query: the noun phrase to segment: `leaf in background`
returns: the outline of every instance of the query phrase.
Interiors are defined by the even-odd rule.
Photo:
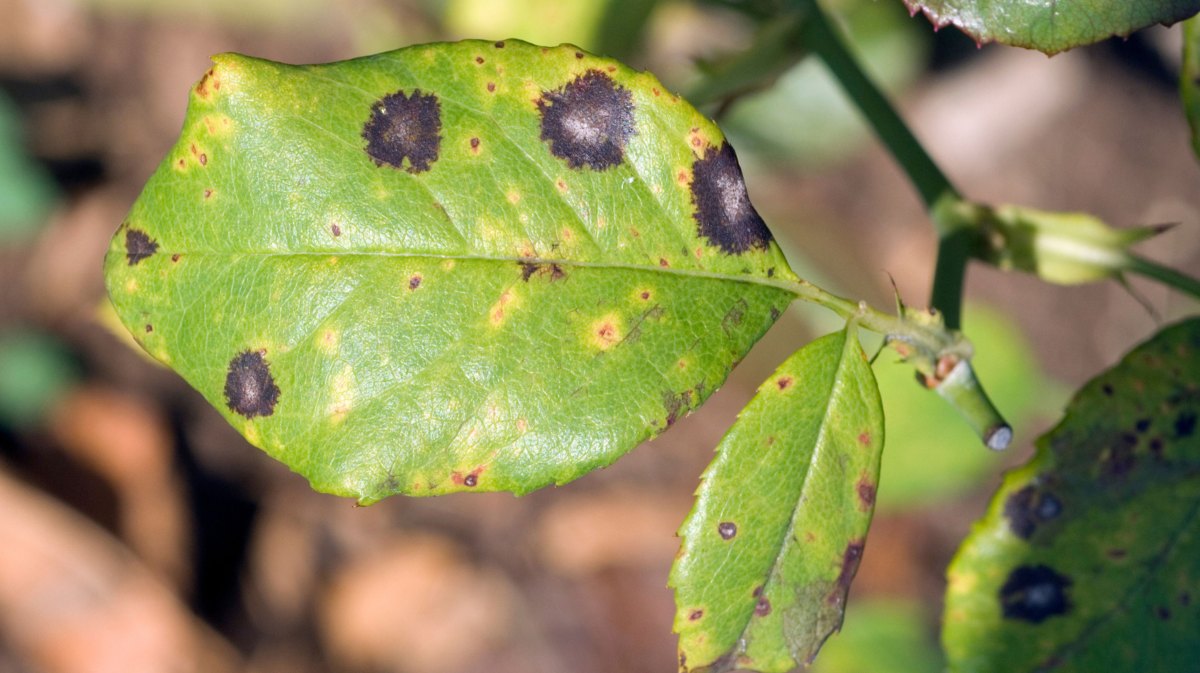
[[[53,405],[64,396],[67,390],[79,377],[69,351],[51,335],[33,331],[13,330],[0,333],[0,425],[24,430],[43,420]]]
[[[1038,441],[1038,452],[1029,464],[1007,476],[983,520],[978,523],[950,566],[943,639],[952,672],[1096,671],[1190,671],[1200,659],[1200,445],[1200,318],[1167,328],[1078,391],[1059,426]]]
[[[811,661],[827,637],[840,628],[847,592],[860,561],[875,499],[883,440],[883,412],[873,376],[852,326],[812,342],[789,358],[761,388],[719,444],[716,457],[703,475],[695,507],[681,527],[682,549],[670,576],[677,607],[674,629],[680,634],[680,669],[726,671],[736,669],[781,673]]]
[[[917,390],[911,368],[900,363],[886,351],[873,365],[884,404],[888,449],[883,458],[881,490],[878,505],[882,511],[919,507],[959,496],[977,486],[985,476],[994,472],[1000,453],[979,450],[979,437],[959,419],[957,412],[933,392]],[[988,393],[1018,433],[1047,409],[1059,409],[1066,400],[1066,391],[1041,372],[1032,349],[1020,331],[1007,316],[983,305],[967,303],[963,322],[972,339],[976,355],[971,361],[981,380],[988,381]],[[1033,439],[1017,435],[1017,445]]]
[[[29,160],[24,149],[18,111],[9,99],[0,92],[0,244],[15,242],[30,236],[40,228],[51,206],[55,195],[53,186],[50,179],[41,168]]]
[[[740,98],[721,122],[739,147],[770,159],[785,160],[804,166],[817,166],[845,157],[870,137],[870,131],[857,109],[825,65],[816,59],[806,59],[782,74],[771,89]],[[895,92],[915,80],[922,70],[928,46],[926,36],[915,27],[899,5],[863,0],[839,2],[839,15],[845,17],[846,27],[853,40],[850,46],[874,80],[890,92]],[[769,25],[759,39],[785,37],[783,22],[791,20],[787,14],[768,19]],[[791,44],[792,51],[798,54],[803,45]],[[774,65],[780,65],[783,59],[776,59]]]
[[[904,0],[911,13],[923,12],[936,27],[954,25],[980,43],[992,42],[1039,50],[1049,55],[1116,36],[1127,36],[1134,31],[1159,23],[1168,25],[1196,14],[1200,7],[1196,0]]]
[[[181,138],[150,181],[112,242],[106,262],[108,289],[122,321],[147,350],[194,385],[247,439],[307,477],[317,489],[370,502],[394,493],[429,495],[459,490],[527,490],[570,480],[612,461],[644,439],[658,434],[705,399],[792,299],[778,287],[795,278],[749,200],[733,151],[714,125],[648,75],[569,47],[541,48],[516,41],[472,42],[420,46],[332,65],[291,66],[226,54],[194,89]]]
[[[1191,130],[1193,151],[1200,158],[1200,23],[1200,19],[1195,17],[1183,22],[1183,52],[1180,77],[1180,92],[1186,117]]]

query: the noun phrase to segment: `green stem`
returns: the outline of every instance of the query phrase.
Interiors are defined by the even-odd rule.
[[[1136,255],[1130,254],[1129,258],[1130,262],[1129,270],[1162,283],[1189,295],[1195,299],[1200,300],[1200,280]]]
[[[965,273],[973,234],[958,218],[953,217],[954,205],[962,201],[960,194],[919,142],[886,96],[861,67],[837,29],[816,0],[798,0],[800,6],[806,10],[806,20],[802,34],[803,46],[820,57],[913,183],[925,204],[939,237],[938,256],[930,304],[942,311],[947,327],[959,329]]]

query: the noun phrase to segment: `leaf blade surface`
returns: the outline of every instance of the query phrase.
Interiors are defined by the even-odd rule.
[[[308,478],[315,488],[369,502],[394,493],[429,495],[459,490],[526,490],[569,480],[611,461],[704,401],[791,299],[785,283],[795,279],[747,196],[736,158],[718,129],[650,76],[565,45],[551,49],[513,41],[425,45],[335,64],[292,66],[225,54],[193,90],[183,133],[113,239],[105,266],[110,295],[125,325],[152,355],[175,368],[251,441]]]
[[[789,358],[761,388],[719,445],[718,454],[703,476],[695,507],[680,529],[683,547],[670,576],[676,595],[675,629],[680,635],[681,668],[685,670],[746,670],[782,672],[811,661],[826,638],[840,627],[847,592],[863,552],[865,535],[873,511],[883,439],[882,409],[872,372],[851,327],[814,341]]]

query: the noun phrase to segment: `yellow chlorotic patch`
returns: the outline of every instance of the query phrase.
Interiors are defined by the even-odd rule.
[[[456,263],[455,260],[447,259],[442,262],[441,266],[444,270],[449,271],[455,268]]]
[[[610,313],[592,323],[589,330],[589,341],[593,347],[603,351],[608,350],[620,343],[624,336],[624,331],[620,314]]]
[[[504,290],[497,302],[489,309],[489,320],[493,326],[498,327],[502,325],[510,314],[519,305],[518,297],[511,288]]]
[[[138,281],[134,278],[130,278],[125,284],[125,288],[126,292],[131,293],[136,292],[139,288]]]
[[[340,342],[340,331],[336,329],[330,328],[321,331],[320,336],[317,343],[317,347],[323,352],[329,355],[337,354]]]
[[[515,190],[511,190],[506,193],[506,197],[509,202],[515,205],[521,200],[521,195],[519,191]]]
[[[331,388],[330,401],[327,410],[331,423],[337,424],[343,421],[353,407],[355,395],[355,381],[354,370],[350,365],[346,365],[339,373],[334,376]]]

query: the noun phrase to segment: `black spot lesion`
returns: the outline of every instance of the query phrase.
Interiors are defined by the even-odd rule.
[[[129,266],[133,266],[155,254],[159,248],[159,244],[144,231],[133,228],[127,228],[125,239],[126,256]]]
[[[538,263],[530,261],[521,261],[520,263],[522,280],[528,283],[533,276],[546,276],[550,282],[558,281],[566,277],[566,273],[558,263]]]
[[[264,352],[247,350],[235,356],[229,364],[225,383],[224,392],[228,407],[233,411],[249,419],[260,416],[269,416],[273,414],[280,395],[280,390],[271,375],[269,365],[264,356]]]
[[[631,93],[600,70],[589,70],[557,90],[544,91],[537,105],[541,120],[541,140],[549,142],[551,154],[565,160],[572,169],[586,167],[601,171],[619,165],[624,159],[624,151],[630,137],[635,133],[634,110]]]
[[[362,136],[367,141],[366,152],[378,166],[389,166],[415,174],[429,170],[439,156],[441,137],[440,103],[436,95],[415,89],[408,95],[402,90],[389,94],[374,104],[370,116],[363,127]]]
[[[726,141],[718,148],[708,148],[702,157],[694,161],[692,169],[691,200],[695,208],[693,216],[697,223],[698,234],[727,254],[741,254],[752,249],[767,249],[773,238],[764,221],[751,204],[742,172],[733,149]]]
[[[1071,608],[1068,591],[1072,583],[1069,578],[1044,565],[1019,566],[1012,571],[1001,588],[999,596],[1004,618],[1026,621],[1037,624],[1051,617],[1066,614]]]
[[[1003,513],[1013,533],[1023,539],[1029,539],[1039,526],[1052,520],[1061,515],[1063,508],[1062,502],[1055,494],[1031,484],[1015,492],[1006,499]]]

